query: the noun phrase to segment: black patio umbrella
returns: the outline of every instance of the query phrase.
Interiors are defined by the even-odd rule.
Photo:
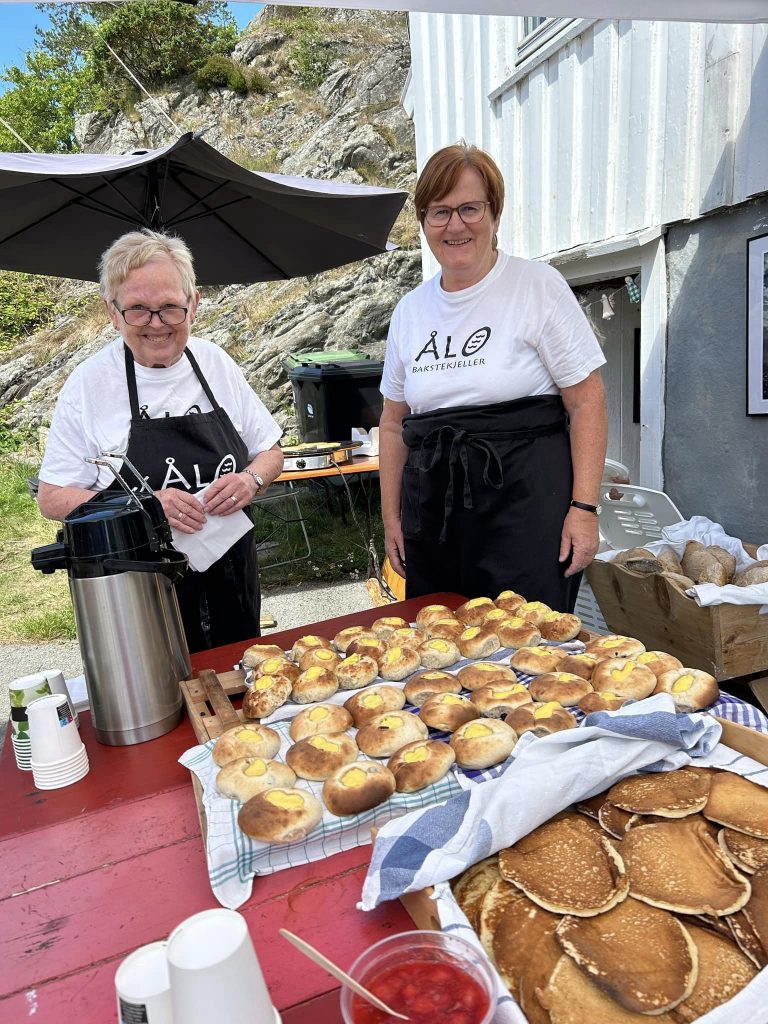
[[[0,154],[0,269],[97,281],[99,255],[121,234],[144,226],[182,236],[194,255],[198,283],[213,285],[285,279],[317,273],[393,249],[387,236],[408,195],[403,191],[248,171],[190,132],[166,147],[124,155]]]

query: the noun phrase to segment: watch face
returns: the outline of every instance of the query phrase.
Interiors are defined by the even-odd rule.
[[[598,516],[602,513],[602,505],[598,504],[596,507],[595,511]]]

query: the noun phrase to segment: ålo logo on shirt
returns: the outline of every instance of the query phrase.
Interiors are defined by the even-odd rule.
[[[455,359],[461,356],[465,358],[475,354],[483,348],[490,338],[492,332],[490,327],[485,326],[476,330],[467,338],[462,347],[460,353],[453,351],[453,339],[451,335],[446,335],[442,353],[437,340],[437,331],[432,331],[429,340],[416,356],[414,361],[418,363],[423,356],[431,355],[434,361]]]

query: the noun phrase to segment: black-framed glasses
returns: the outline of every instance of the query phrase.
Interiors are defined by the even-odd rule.
[[[433,227],[446,227],[449,223],[455,211],[464,224],[473,224],[479,222],[483,219],[486,207],[490,205],[490,201],[472,201],[456,207],[438,205],[427,207],[424,211],[426,223]]]
[[[151,323],[152,317],[156,314],[165,326],[177,326],[185,322],[188,312],[188,307],[172,306],[167,306],[160,309],[136,308],[119,309],[113,301],[115,307],[129,326],[147,326]]]

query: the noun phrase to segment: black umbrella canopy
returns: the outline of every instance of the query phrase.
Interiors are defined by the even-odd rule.
[[[393,249],[387,236],[408,195],[403,191],[247,171],[190,132],[167,147],[125,155],[0,154],[0,269],[97,281],[97,263],[102,252],[121,234],[145,226],[183,237],[193,253],[198,283],[216,285],[285,279],[321,272]]]

